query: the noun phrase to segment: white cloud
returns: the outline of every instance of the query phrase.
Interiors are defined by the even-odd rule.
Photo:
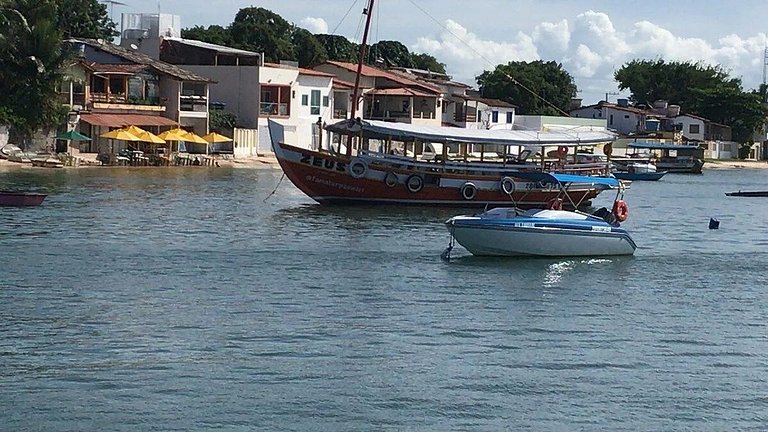
[[[563,64],[564,69],[573,75],[585,101],[591,103],[604,98],[604,93],[616,91],[618,85],[613,80],[613,73],[624,64],[634,59],[663,59],[667,61],[684,61],[701,62],[708,65],[719,65],[733,77],[742,78],[745,89],[756,88],[761,81],[767,36],[764,32],[748,37],[732,34],[710,41],[700,38],[682,36],[649,21],[635,22],[626,32],[618,31],[607,14],[590,10],[577,15],[574,19],[540,23],[528,34],[522,32],[514,33],[504,41],[482,38],[454,20],[445,21],[446,31],[436,36],[422,37],[411,47],[413,51],[429,53],[447,65],[448,71],[456,79],[474,85],[474,77],[481,72],[510,61],[554,60]]]
[[[304,17],[300,22],[301,26],[314,34],[328,34],[328,25],[326,21],[322,18],[312,17]]]
[[[460,24],[452,20],[446,20],[445,25],[446,31],[437,37],[420,37],[411,48],[413,52],[424,52],[435,56],[438,60],[447,64],[450,71],[454,72],[454,78],[474,85],[474,77],[483,71],[491,69],[498,64],[503,64],[513,61],[533,61],[540,58],[532,38],[522,33],[518,33],[514,41],[500,42],[482,39],[477,34],[470,32]]]

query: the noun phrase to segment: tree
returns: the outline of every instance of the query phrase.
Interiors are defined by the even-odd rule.
[[[60,124],[63,120],[66,110],[56,96],[56,91],[62,79],[61,71],[69,60],[69,52],[63,49],[62,36],[56,25],[56,0],[11,0],[0,5],[0,23],[3,29],[0,39],[0,115],[10,122],[18,134],[27,135],[41,128],[49,129]]]
[[[412,67],[419,69],[426,70],[438,73],[445,74],[446,72],[446,65],[438,61],[434,56],[424,53],[420,54],[412,53],[411,56],[411,61]]]
[[[210,119],[210,129],[215,132],[226,133],[232,130],[237,124],[238,119],[236,114],[222,109],[212,109],[209,111]]]
[[[385,67],[412,67],[411,55],[407,47],[398,41],[380,41],[369,46],[366,63],[376,65],[382,62]]]
[[[115,28],[116,24],[110,19],[106,5],[95,0],[58,0],[57,4],[56,23],[65,38],[74,37],[98,39],[103,39],[112,41],[114,37],[119,35]]]
[[[291,39],[293,26],[277,14],[263,8],[253,7],[240,9],[230,27],[233,45],[238,48],[256,52],[263,52],[266,61],[277,63],[283,59],[291,59],[295,58],[294,48]]]
[[[324,34],[318,34],[314,36],[325,49],[329,60],[352,63],[357,63],[359,55],[359,45],[351,42],[343,36]]]
[[[485,71],[476,78],[481,94],[485,97],[503,100],[518,106],[520,113],[532,115],[562,115],[568,108],[577,90],[573,77],[563,69],[562,65],[553,61],[545,62],[539,60],[532,62],[511,62],[505,65],[497,65],[493,71]]]
[[[737,78],[731,78],[721,67],[688,62],[666,62],[662,60],[634,60],[627,63],[614,73],[614,77],[619,83],[619,89],[632,91],[630,99],[636,102],[652,102],[656,100],[663,100],[680,105],[684,112],[702,116],[712,121],[730,126],[733,140],[740,142],[749,142],[755,129],[763,125],[768,112],[762,102],[766,99],[761,91],[743,92],[741,80]]]
[[[190,28],[182,29],[181,34],[183,38],[196,40],[224,46],[229,46],[232,42],[231,34],[229,29],[218,25],[211,25],[206,28],[202,26],[197,26]]]
[[[296,59],[301,67],[312,67],[322,63],[328,60],[328,55],[324,47],[310,31],[296,27],[292,34],[291,41],[294,47],[294,52],[298,54]]]

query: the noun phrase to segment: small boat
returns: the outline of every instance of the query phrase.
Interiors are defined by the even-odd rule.
[[[729,192],[725,193],[726,196],[743,197],[768,197],[768,191],[739,191],[737,192]]]
[[[28,207],[40,205],[47,196],[47,194],[27,192],[0,191],[0,206],[19,207]]]
[[[651,163],[638,163],[637,162],[628,164],[626,170],[617,170],[612,173],[615,178],[623,180],[653,181],[657,181],[667,174],[667,171],[658,171],[655,165]]]
[[[43,156],[43,157],[32,158],[31,161],[32,166],[50,168],[63,168],[64,164],[61,160],[55,157],[48,156],[48,157]]]
[[[555,201],[549,209],[534,209],[525,211],[515,207],[500,207],[475,215],[454,216],[444,223],[451,234],[451,243],[443,254],[443,258],[450,258],[453,239],[475,256],[605,256],[634,254],[637,246],[628,232],[619,225],[628,218],[628,207],[622,198],[624,189],[620,179],[597,177],[592,180],[619,189],[611,211],[604,207],[591,214],[578,211],[562,210],[561,202]],[[571,176],[543,173],[531,173],[539,178],[538,182],[558,185],[567,199],[567,184],[578,181]]]
[[[0,148],[0,159],[8,159],[9,156],[14,153],[23,151],[21,149],[21,148],[13,144],[7,144],[1,147]]]
[[[674,173],[688,173],[701,174],[704,164],[704,149],[696,145],[669,144],[665,143],[642,142],[633,142],[628,144],[629,148],[649,150],[656,153],[654,159],[656,167],[663,170]]]

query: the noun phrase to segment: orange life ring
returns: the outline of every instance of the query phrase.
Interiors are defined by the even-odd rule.
[[[628,206],[625,201],[621,200],[616,200],[613,206],[612,212],[613,214],[619,222],[623,222],[627,220],[629,215],[629,211]]]
[[[562,210],[563,199],[561,198],[552,198],[548,203],[548,209],[553,210]]]
[[[565,157],[568,153],[568,147],[566,146],[559,146],[557,150],[557,154],[561,159]]]

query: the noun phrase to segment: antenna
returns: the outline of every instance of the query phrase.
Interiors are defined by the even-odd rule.
[[[609,95],[617,95],[620,93],[616,92],[606,92],[605,95],[605,102],[608,102],[608,99]]]
[[[762,84],[765,86],[767,82],[767,78],[768,74],[767,70],[768,64],[768,41],[766,41],[766,46],[764,50],[764,54],[763,73],[763,79]]]

